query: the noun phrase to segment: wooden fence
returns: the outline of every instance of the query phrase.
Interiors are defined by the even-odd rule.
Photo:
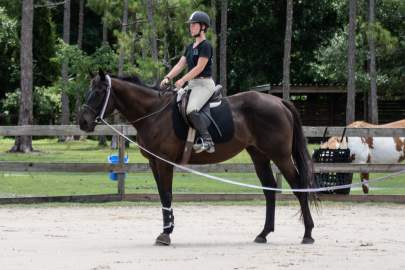
[[[128,172],[150,172],[149,164],[124,164],[123,159],[125,151],[125,144],[124,139],[120,137],[118,143],[120,160],[119,164],[83,163],[46,163],[24,162],[0,162],[0,171],[37,172],[105,172],[116,171],[118,176],[117,187],[117,194],[70,196],[42,197],[16,198],[0,198],[0,203],[13,203],[26,202],[24,203],[59,201],[104,201],[127,200],[157,200],[156,194],[125,194],[125,186],[124,175]],[[36,136],[62,136],[85,135],[116,135],[108,126],[97,126],[94,132],[90,133],[83,132],[76,126],[42,126],[34,125],[32,126],[0,126],[0,136],[19,136],[23,135]],[[405,164],[333,164],[315,163],[315,172],[344,172],[348,173],[361,172],[397,172],[405,169]],[[262,199],[262,194],[174,194],[175,200],[222,200],[227,199],[231,200]],[[375,137],[396,136],[405,137],[405,128],[395,129],[371,128],[359,128],[351,129],[347,128],[346,136],[371,136]],[[254,172],[253,164],[212,164],[208,165],[192,165],[191,168],[205,172]],[[386,201],[405,202],[405,196],[361,196],[322,196],[328,200],[377,201]],[[306,137],[322,137],[326,127],[304,127],[304,133]],[[127,136],[136,136],[136,131],[132,126],[122,125],[114,126]],[[329,127],[326,136],[341,136],[344,127]],[[291,199],[291,195],[279,193],[278,198],[283,199]],[[274,166],[274,170],[277,174],[278,169]],[[279,183],[282,178],[278,177]]]

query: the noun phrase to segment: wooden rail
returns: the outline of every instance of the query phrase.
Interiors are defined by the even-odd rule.
[[[44,163],[22,162],[0,162],[0,171],[19,172],[84,172],[88,173],[93,172],[108,172],[112,171],[119,172],[137,173],[144,172],[151,172],[150,168],[148,163],[135,163],[118,165],[98,163]],[[388,172],[396,172],[405,170],[405,164],[363,164],[341,163],[315,163],[315,172],[319,173],[332,172],[346,173],[367,172],[379,173]],[[254,168],[253,164],[243,163],[235,163],[231,164],[225,163],[220,164],[198,165],[189,165],[190,168],[196,170],[207,173],[217,173],[226,172],[233,173],[254,172]],[[273,171],[277,173],[279,172],[277,167],[273,165]],[[176,171],[181,171],[180,169],[176,169]]]
[[[62,136],[85,135],[116,135],[116,133],[108,127],[104,125],[100,125],[96,126],[95,131],[90,133],[87,133],[81,130],[78,126],[72,125],[34,125],[30,126],[0,126],[0,136],[21,136],[25,135],[32,136]],[[383,137],[400,136],[405,137],[405,128],[347,128],[346,132],[346,136],[362,136]],[[315,127],[303,126],[305,137],[322,137],[326,127]],[[133,126],[125,125],[115,125],[115,127],[120,130],[126,135],[132,136],[136,135],[136,131]],[[334,136],[341,136],[344,129],[344,127],[328,127],[328,130],[326,134],[327,137]]]

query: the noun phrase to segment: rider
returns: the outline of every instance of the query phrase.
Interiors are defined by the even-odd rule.
[[[181,89],[187,81],[188,86],[191,90],[186,112],[195,129],[201,134],[200,143],[194,145],[194,148],[197,153],[204,151],[211,153],[215,151],[214,143],[209,133],[207,124],[200,111],[203,106],[213,94],[215,89],[215,84],[212,78],[212,61],[213,49],[211,45],[206,39],[206,33],[210,25],[210,18],[205,12],[199,11],[195,11],[189,18],[188,23],[191,36],[196,39],[186,47],[183,55],[177,63],[161,82],[161,87],[165,86],[183,70],[187,64],[188,72],[181,78],[175,82],[176,89]]]

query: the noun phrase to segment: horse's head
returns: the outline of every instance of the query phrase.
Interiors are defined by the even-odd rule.
[[[104,117],[113,111],[113,104],[112,100],[110,96],[111,86],[111,78],[107,75],[100,69],[98,75],[92,77],[89,90],[86,95],[86,99],[84,104],[82,107],[80,115],[79,120],[80,129],[89,132],[93,132],[98,120],[96,119]]]

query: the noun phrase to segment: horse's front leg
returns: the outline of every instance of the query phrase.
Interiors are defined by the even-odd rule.
[[[173,166],[169,164],[162,162],[158,160],[151,160],[150,163],[154,176],[157,186],[162,206],[163,222],[163,232],[158,236],[156,240],[156,244],[161,245],[170,245],[171,242],[170,235],[173,231],[174,227],[174,218],[173,211],[171,207],[172,197]]]

